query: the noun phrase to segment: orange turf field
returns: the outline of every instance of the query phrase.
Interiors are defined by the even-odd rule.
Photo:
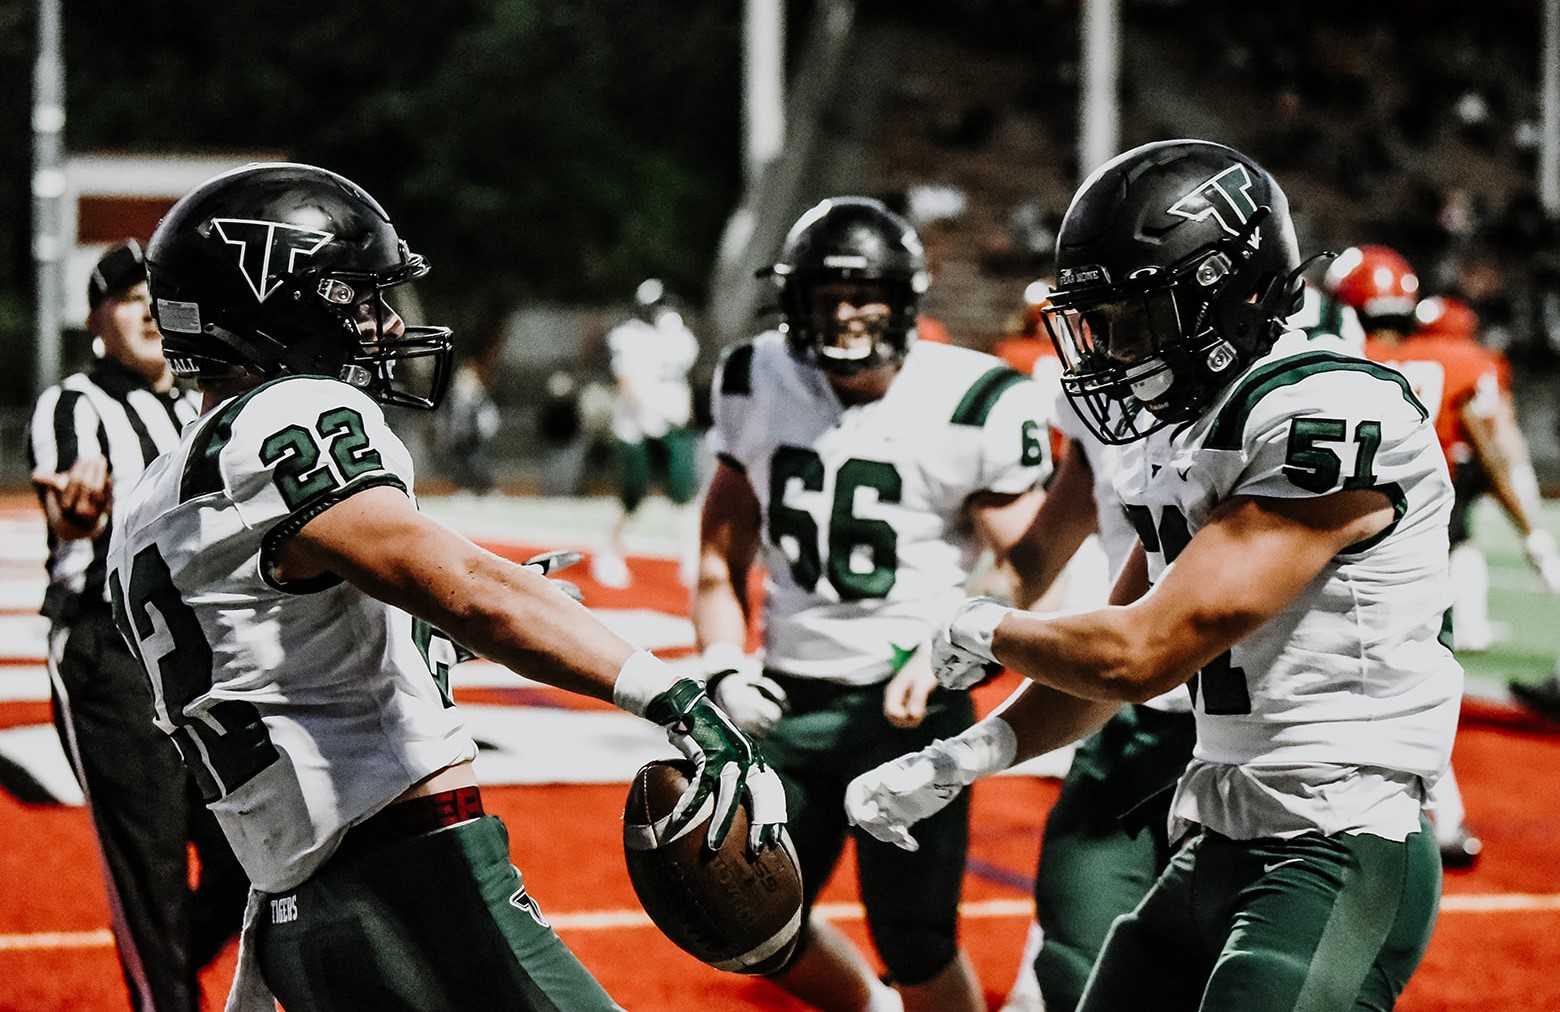
[[[1560,1004],[1560,834],[1560,735],[1498,707],[1469,705],[1457,747],[1456,764],[1471,817],[1487,845],[1477,871],[1447,874],[1446,897],[1431,950],[1399,1006],[1403,1010],[1554,1010]],[[619,1002],[631,1010],[800,1009],[771,985],[707,969],[675,948],[642,919],[624,870],[619,837],[622,785],[557,785],[483,788],[488,807],[506,819],[527,885],[568,942]],[[0,791],[0,1010],[117,1009],[129,1007],[108,935],[105,897],[86,812],[76,807],[25,805]],[[998,1007],[1016,968],[1027,925],[1028,878],[1033,874],[1040,827],[1057,790],[1055,781],[1004,777],[977,786],[964,933],[993,1009]],[[593,605],[682,610],[684,597],[671,562],[634,559],[635,588],[609,592],[580,578]],[[848,857],[822,899],[843,929],[865,945]],[[48,720],[47,703],[0,701],[0,729]],[[218,1008],[232,969],[233,947],[203,976],[210,1006]],[[982,689],[985,705],[1004,695],[1008,682]]]

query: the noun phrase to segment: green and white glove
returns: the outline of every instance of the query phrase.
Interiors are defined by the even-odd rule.
[[[674,807],[666,829],[671,836],[708,815],[711,821],[704,845],[712,851],[718,848],[729,831],[744,792],[750,801],[750,827],[748,845],[753,852],[778,842],[787,817],[784,786],[755,743],[710,698],[701,681],[683,677],[665,685],[669,670],[646,651],[639,651],[623,665],[613,695],[617,705],[666,727],[669,742],[695,765],[693,781]]]

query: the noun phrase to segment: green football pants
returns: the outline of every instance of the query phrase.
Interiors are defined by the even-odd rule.
[[[263,897],[257,928],[258,955],[264,979],[288,1012],[384,1010],[443,1012],[477,1009],[510,1009],[528,1012],[606,1012],[619,1009],[548,925],[509,859],[507,832],[498,817],[489,817],[400,841],[384,848],[330,862],[293,892]]]
[[[969,693],[938,690],[929,698],[927,716],[917,728],[901,729],[889,724],[882,711],[884,684],[849,687],[768,672],[788,692],[789,712],[760,743],[786,787],[790,833],[800,861],[808,908],[829,878],[841,853],[848,832],[856,841],[859,886],[870,936],[895,982],[918,985],[938,975],[957,955],[958,908],[968,843],[969,791],[913,829],[920,847],[914,854],[850,828],[844,810],[845,787],[858,774],[968,728],[974,716]]]
[[[1196,725],[1191,713],[1162,711],[1144,706],[1128,706],[1079,748],[1057,801],[1047,818],[1035,887],[1036,917],[1042,929],[1042,944],[1033,966],[1048,1012],[1074,1012],[1114,919],[1135,909],[1170,859],[1165,829],[1172,786],[1192,755]]]
[[[1428,945],[1440,895],[1440,861],[1432,833],[1422,818],[1420,830],[1401,844],[1366,834],[1306,835],[1290,839],[1233,840],[1207,830],[1179,850],[1141,905],[1114,923],[1079,1007],[1086,1012],[1152,1009],[1216,1012],[1384,1012],[1391,1009]]]
[[[659,478],[666,496],[679,505],[691,501],[697,490],[696,458],[698,437],[690,429],[673,427],[662,437],[633,442],[616,441],[616,449],[620,486],[620,497],[625,509],[631,512],[636,509],[647,493],[653,480]]]

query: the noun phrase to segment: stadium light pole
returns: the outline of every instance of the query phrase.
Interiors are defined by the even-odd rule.
[[[784,0],[746,0],[744,23],[744,115],[745,137],[744,164],[747,186],[754,185],[766,166],[779,157],[783,147],[786,127],[784,101]]]
[[[1119,93],[1120,29],[1119,0],[1083,0],[1080,13],[1081,54],[1078,158],[1080,179],[1119,152]]]
[[[36,269],[35,366],[34,386],[36,394],[58,379],[60,368],[60,334],[62,291],[62,243],[65,176],[63,165],[63,133],[65,122],[64,62],[62,46],[61,0],[39,0],[37,11],[37,50],[34,68],[34,91],[31,122],[33,138],[33,170],[31,184],[33,208],[33,235],[32,250]]]
[[[1538,187],[1543,208],[1551,219],[1560,218],[1560,0],[1546,0],[1543,13],[1541,57],[1541,96],[1540,100],[1541,138]]]

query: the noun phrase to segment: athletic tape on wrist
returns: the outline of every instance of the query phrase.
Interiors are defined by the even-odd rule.
[[[1016,610],[989,598],[978,598],[967,602],[951,624],[950,637],[955,646],[976,654],[986,661],[996,662],[993,652],[993,640],[995,629],[1006,615]]]
[[[960,734],[943,742],[958,768],[961,781],[967,785],[982,777],[1006,770],[1012,765],[1017,754],[1017,742],[1016,735],[1010,724],[1000,716],[991,716],[973,725]]]
[[[679,680],[679,676],[668,666],[646,650],[639,650],[627,658],[620,669],[613,687],[613,702],[622,709],[641,717],[652,700],[668,689]]]

